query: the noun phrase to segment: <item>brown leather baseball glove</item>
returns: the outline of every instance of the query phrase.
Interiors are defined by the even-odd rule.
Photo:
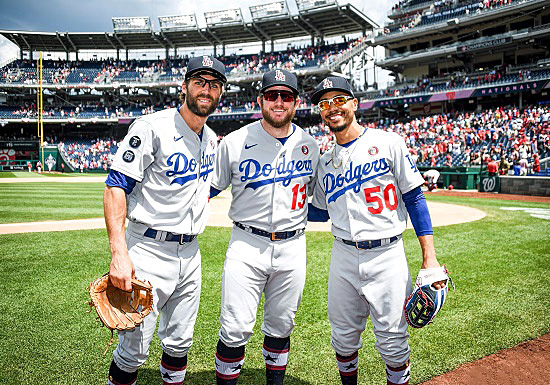
[[[91,300],[89,305],[95,307],[100,320],[105,326],[111,330],[111,339],[106,352],[113,341],[113,331],[116,330],[120,331],[131,330],[142,323],[144,319],[153,309],[153,299],[152,286],[148,283],[136,279],[132,279],[132,292],[123,291],[112,284],[109,278],[109,272],[102,276],[91,283],[89,289]]]

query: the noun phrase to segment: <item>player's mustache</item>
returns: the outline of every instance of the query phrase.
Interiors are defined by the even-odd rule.
[[[332,112],[328,114],[327,114],[326,118],[329,118],[335,115],[341,114],[339,115],[345,115],[345,113],[343,111],[339,110]]]
[[[203,99],[207,99],[211,101],[214,101],[214,98],[207,94],[200,94],[198,95],[197,95],[196,99],[200,99],[199,98]]]

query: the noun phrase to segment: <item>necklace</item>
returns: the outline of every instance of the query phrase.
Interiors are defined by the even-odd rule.
[[[340,162],[335,162],[335,153],[337,145],[337,143],[335,143],[331,153],[331,159],[333,167],[336,169],[340,168],[343,164],[344,163],[344,159],[338,156],[336,159]],[[346,151],[346,154],[348,151],[350,156],[360,138],[364,135],[367,130],[366,127],[361,134],[355,139],[355,143],[352,144],[352,146],[344,150],[344,149],[341,151]]]

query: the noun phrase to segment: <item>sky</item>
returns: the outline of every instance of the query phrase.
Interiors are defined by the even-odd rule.
[[[113,32],[113,27],[111,17],[150,16],[154,29],[159,31],[158,16],[196,14],[199,26],[205,26],[203,14],[207,12],[226,9],[241,8],[245,21],[250,19],[249,6],[268,3],[273,1],[243,0],[232,0],[216,1],[206,0],[200,1],[192,0],[66,0],[0,0],[2,11],[0,15],[0,30],[13,30],[55,32]],[[387,12],[397,1],[337,0],[340,5],[350,3],[380,25],[385,24]],[[5,38],[0,37],[0,65],[11,58],[19,56],[19,49]],[[286,0],[291,13],[295,13],[297,8],[294,0]]]

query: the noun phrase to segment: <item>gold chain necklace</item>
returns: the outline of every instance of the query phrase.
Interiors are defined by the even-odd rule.
[[[337,143],[335,143],[331,153],[331,159],[333,167],[336,169],[340,168],[343,164],[343,158],[338,157],[337,159],[339,159],[339,163],[337,164],[335,163],[335,159],[334,157],[337,145]],[[352,147],[354,148],[358,141],[365,133],[367,129],[365,128],[361,134],[355,139],[355,142]],[[350,156],[352,152],[352,151],[351,147],[349,150]]]

